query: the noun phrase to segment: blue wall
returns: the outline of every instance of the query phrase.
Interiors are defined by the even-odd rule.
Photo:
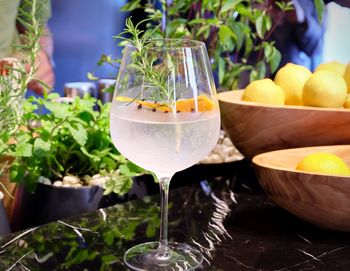
[[[63,94],[63,86],[65,82],[82,81],[87,81],[86,73],[96,70],[96,74],[102,77],[115,77],[117,71],[108,67],[97,69],[97,62],[103,53],[115,56],[120,55],[121,49],[112,37],[122,31],[127,15],[119,10],[125,4],[126,0],[52,0],[52,15],[49,24],[54,40],[54,54],[56,81],[54,91]]]

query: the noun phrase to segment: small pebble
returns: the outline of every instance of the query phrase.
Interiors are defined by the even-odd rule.
[[[223,140],[223,144],[227,146],[231,146],[232,145],[231,140],[227,137]]]
[[[235,150],[233,146],[231,146],[229,147],[223,148],[223,153],[226,154],[234,154]]]
[[[103,186],[108,179],[110,177],[102,177],[104,176],[97,178],[92,178],[88,183],[88,185],[93,186]]]
[[[56,180],[53,184],[53,186],[61,187],[63,185],[62,181],[57,180],[57,182]]]
[[[92,176],[92,179],[96,179],[101,177],[101,175],[100,174],[96,174]]]
[[[208,164],[215,163],[213,164],[222,163],[227,163],[235,161],[241,160],[244,158],[243,156],[236,148],[232,143],[228,136],[227,136],[225,131],[221,130],[220,133],[219,139],[217,144],[214,148],[211,153],[206,156],[200,163],[207,164]]]
[[[27,248],[28,247],[28,243],[24,240],[23,239],[19,239],[18,242],[18,246],[21,247]]]
[[[79,183],[80,181],[80,179],[76,177],[72,176],[65,176],[63,179],[63,184],[73,185]]]
[[[49,179],[45,177],[41,176],[38,178],[38,182],[43,184],[50,185],[52,184],[50,180],[51,179]]]

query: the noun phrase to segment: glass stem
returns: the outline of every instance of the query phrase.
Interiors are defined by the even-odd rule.
[[[159,180],[160,191],[161,197],[161,211],[160,232],[159,245],[157,250],[157,254],[156,257],[160,260],[165,260],[169,258],[170,254],[168,246],[168,202],[169,188],[171,177],[160,177]]]

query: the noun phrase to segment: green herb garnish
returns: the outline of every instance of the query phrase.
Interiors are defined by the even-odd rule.
[[[157,56],[151,56],[149,51],[152,50],[152,47],[156,46],[157,40],[151,38],[153,33],[157,30],[149,31],[143,32],[145,31],[139,29],[140,25],[149,20],[144,20],[135,25],[134,25],[130,17],[126,21],[126,28],[116,38],[122,39],[124,41],[120,45],[125,45],[128,43],[135,47],[135,50],[132,55],[132,64],[128,65],[130,69],[133,69],[143,77],[145,83],[144,87],[153,91],[151,98],[156,101],[161,101],[169,105],[173,104],[174,92],[171,85],[169,82],[170,77],[174,72],[174,68],[172,60],[169,54],[164,55],[160,65],[155,62],[160,59],[157,59]]]

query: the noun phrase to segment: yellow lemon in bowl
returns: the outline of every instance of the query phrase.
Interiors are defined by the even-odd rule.
[[[271,79],[261,79],[252,82],[244,89],[241,100],[245,101],[254,102],[265,104],[274,105],[284,105],[285,101],[285,97],[283,89],[275,84]]]
[[[334,154],[325,152],[316,152],[305,157],[297,164],[296,169],[299,170],[308,172],[313,173],[317,173],[335,175],[350,176],[350,170],[347,164],[338,156]]]
[[[347,85],[348,93],[350,93],[350,62],[349,62],[346,67],[344,74],[344,79]]]
[[[337,73],[343,76],[345,72],[346,66],[345,64],[335,61],[331,61],[329,62],[323,63],[318,66],[315,70],[315,72],[323,70],[332,71]]]
[[[305,66],[297,65],[292,63],[288,63],[280,69],[278,71],[275,77],[274,82],[284,90],[285,96],[285,104],[290,105],[302,105],[302,93],[304,85],[307,80],[312,74]]]
[[[303,88],[302,101],[303,105],[307,106],[311,106],[333,108],[341,108],[345,101],[347,93],[347,87],[345,81],[341,75],[337,73],[330,71],[319,71],[312,74],[309,79],[305,83]]]
[[[350,110],[350,94],[348,94],[343,105],[344,108],[349,108]]]

